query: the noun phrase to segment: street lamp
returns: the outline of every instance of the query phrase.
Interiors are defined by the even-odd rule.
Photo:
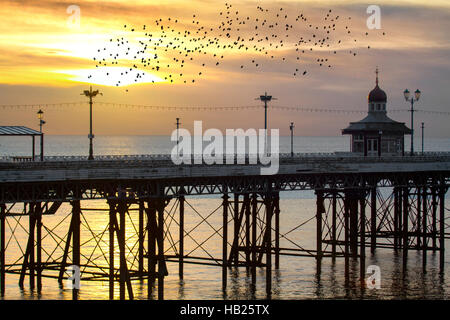
[[[291,157],[295,156],[294,155],[293,148],[293,134],[294,124],[295,123],[291,122],[289,128],[290,128],[291,136]]]
[[[404,95],[406,101],[411,103],[411,110],[410,108],[411,116],[411,148],[410,155],[413,156],[414,152],[414,125],[413,120],[414,122],[414,115],[413,117],[414,111],[414,102],[415,102],[419,101],[421,94],[420,90],[418,88],[414,93],[414,97],[410,97],[410,92],[407,88],[406,90],[405,88]]]
[[[179,157],[179,128],[180,124],[181,124],[179,120],[181,119],[177,117],[176,120],[177,136],[177,157]]]
[[[422,133],[422,137],[421,135],[422,139],[421,138],[422,145],[422,156],[424,153],[424,122],[422,122],[421,125]]]
[[[264,117],[264,122],[265,138],[264,151],[266,156],[268,154],[267,147],[267,129],[268,115],[267,117],[268,102],[272,101],[273,100],[277,100],[277,99],[267,95],[267,93],[266,91],[264,95],[260,95],[260,97],[255,99],[255,100],[259,100],[263,102],[264,102],[264,108],[265,112]]]
[[[44,113],[41,109],[37,112],[38,120],[39,118],[40,133],[42,133],[42,126],[46,123],[43,119],[43,115]]]
[[[90,86],[90,90],[84,90],[84,92],[80,95],[84,95],[88,97],[89,97],[90,113],[90,133],[88,136],[89,140],[90,138],[90,142],[89,155],[88,160],[92,160],[94,159],[93,154],[93,140],[94,136],[92,132],[92,107],[93,103],[92,99],[98,95],[96,94],[103,94],[98,91],[99,90],[92,91],[92,86]]]
[[[43,115],[44,113],[41,109],[37,112],[37,116],[39,120],[40,131],[41,135],[40,135],[41,153],[40,157],[41,161],[43,161],[44,153],[44,142],[43,137],[42,126],[46,123],[43,119]],[[33,138],[33,162],[34,160],[34,136]]]

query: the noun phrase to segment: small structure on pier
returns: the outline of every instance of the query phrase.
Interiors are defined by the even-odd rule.
[[[36,161],[35,150],[35,138],[36,136],[40,137],[40,148],[41,148],[40,152],[41,162],[43,159],[43,133],[40,132],[27,127],[21,126],[0,126],[0,136],[32,136],[32,149],[31,156],[19,156],[13,157],[13,161]]]
[[[351,122],[349,126],[342,130],[342,134],[347,134],[351,135],[351,152],[367,156],[396,155],[404,155],[404,135],[412,132],[404,123],[395,121],[389,118],[386,113],[387,95],[379,86],[378,73],[378,67],[376,70],[376,87],[368,94],[368,115],[363,119],[357,122]]]

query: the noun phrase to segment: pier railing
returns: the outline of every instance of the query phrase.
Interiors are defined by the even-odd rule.
[[[349,152],[335,152],[331,153],[296,153],[292,155],[289,153],[279,153],[280,162],[287,163],[292,161],[296,162],[303,161],[307,162],[314,161],[340,161],[342,160],[356,162],[410,162],[433,161],[439,160],[450,161],[450,152],[435,152],[415,153],[413,157],[408,153],[403,156],[399,155],[365,156]],[[94,160],[88,160],[86,156],[67,156],[63,155],[49,156],[44,156],[44,162],[87,162],[92,163],[124,161],[143,162],[163,162],[172,161],[171,154],[146,154],[144,155],[97,155]],[[21,163],[26,164],[41,163],[40,158],[36,157],[34,163],[30,157],[6,156],[0,156],[0,163]],[[249,159],[258,159],[258,155],[235,155],[231,159],[225,155],[223,159],[224,164],[233,159],[233,163],[240,164],[239,160],[245,159],[245,163],[249,163]],[[199,159],[208,159],[212,160],[215,157],[207,157],[200,155],[193,155],[191,158],[191,164],[197,164]]]

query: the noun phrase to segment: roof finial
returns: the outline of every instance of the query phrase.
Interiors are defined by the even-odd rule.
[[[378,86],[378,81],[379,83],[378,79],[378,76],[379,70],[377,65],[376,70],[376,86]]]

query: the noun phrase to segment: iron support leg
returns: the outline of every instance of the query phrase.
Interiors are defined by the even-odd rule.
[[[445,255],[445,190],[443,185],[441,188],[441,190],[439,195],[440,199],[440,207],[439,230],[440,256],[439,265],[440,263],[440,273],[444,273]]]
[[[228,237],[228,202],[229,196],[225,193],[222,198],[223,198],[223,237],[222,250],[223,256],[222,254],[223,259],[222,264],[222,290],[225,291],[227,286],[227,249],[228,243],[227,245]]]
[[[180,213],[179,220],[179,278],[183,280],[184,266],[184,214],[184,204],[185,200],[184,196],[180,196],[179,199],[179,215]]]
[[[3,203],[0,206],[0,295],[2,298],[5,294],[5,252],[6,248],[5,243],[5,227],[6,211],[6,207]]]
[[[138,232],[138,266],[139,278],[142,279],[144,270],[144,203],[142,199],[139,200],[139,201]]]
[[[423,270],[424,274],[426,272],[427,254],[427,201],[427,188],[425,185],[423,188],[423,193],[422,202],[423,206],[422,219],[422,262]]]
[[[251,271],[251,282],[254,289],[256,285],[256,277],[257,255],[257,242],[256,244],[257,238],[257,204],[258,206],[257,198],[257,194],[253,194],[251,202],[252,200],[251,206],[252,204],[252,209],[251,216],[252,214],[251,235],[252,239],[251,240],[251,258],[252,262]]]
[[[365,250],[365,223],[366,219],[365,214],[365,194],[363,190],[363,193],[360,198],[360,280],[363,284],[364,283],[365,277],[365,255],[366,257]]]
[[[280,216],[279,199],[279,195],[280,194],[276,193],[274,199],[274,204],[275,224],[275,269],[279,269],[280,251]]]
[[[250,226],[251,228],[250,221],[251,210],[250,205],[250,199],[249,194],[245,194],[244,197],[245,217],[245,244],[246,248],[245,252],[246,262],[246,271],[249,272],[250,270],[251,258],[250,254],[251,250],[250,248],[251,244],[250,239],[251,235]]]
[[[266,197],[266,243],[265,241],[266,247],[266,287],[266,293],[269,298],[271,296],[272,286],[272,254],[271,249],[272,245],[272,227],[273,205],[273,196],[270,192]]]
[[[376,233],[377,229],[376,224],[377,203],[377,190],[374,186],[371,190],[371,253],[373,254],[375,253],[376,245]]]
[[[80,247],[81,243],[80,236],[80,226],[81,222],[80,218],[81,212],[80,203],[79,199],[72,202],[73,210],[72,208],[73,222],[73,257],[72,261],[73,265],[77,266],[79,271],[80,265]],[[75,286],[73,286],[72,293],[72,300],[78,300],[78,288]]]
[[[324,201],[323,192],[321,191],[316,191],[316,255],[317,269],[319,274],[320,272],[321,267],[322,251],[322,215],[324,212]]]
[[[403,267],[403,271],[405,274],[406,270],[407,261],[409,242],[408,225],[409,215],[409,200],[408,202],[409,196],[409,191],[408,187],[405,187],[403,193],[403,251],[402,253],[403,257],[402,261]]]
[[[166,274],[166,269],[164,255],[164,218],[165,200],[160,198],[158,208],[158,228],[157,232],[158,254],[158,299],[163,301],[164,297],[164,278]]]

